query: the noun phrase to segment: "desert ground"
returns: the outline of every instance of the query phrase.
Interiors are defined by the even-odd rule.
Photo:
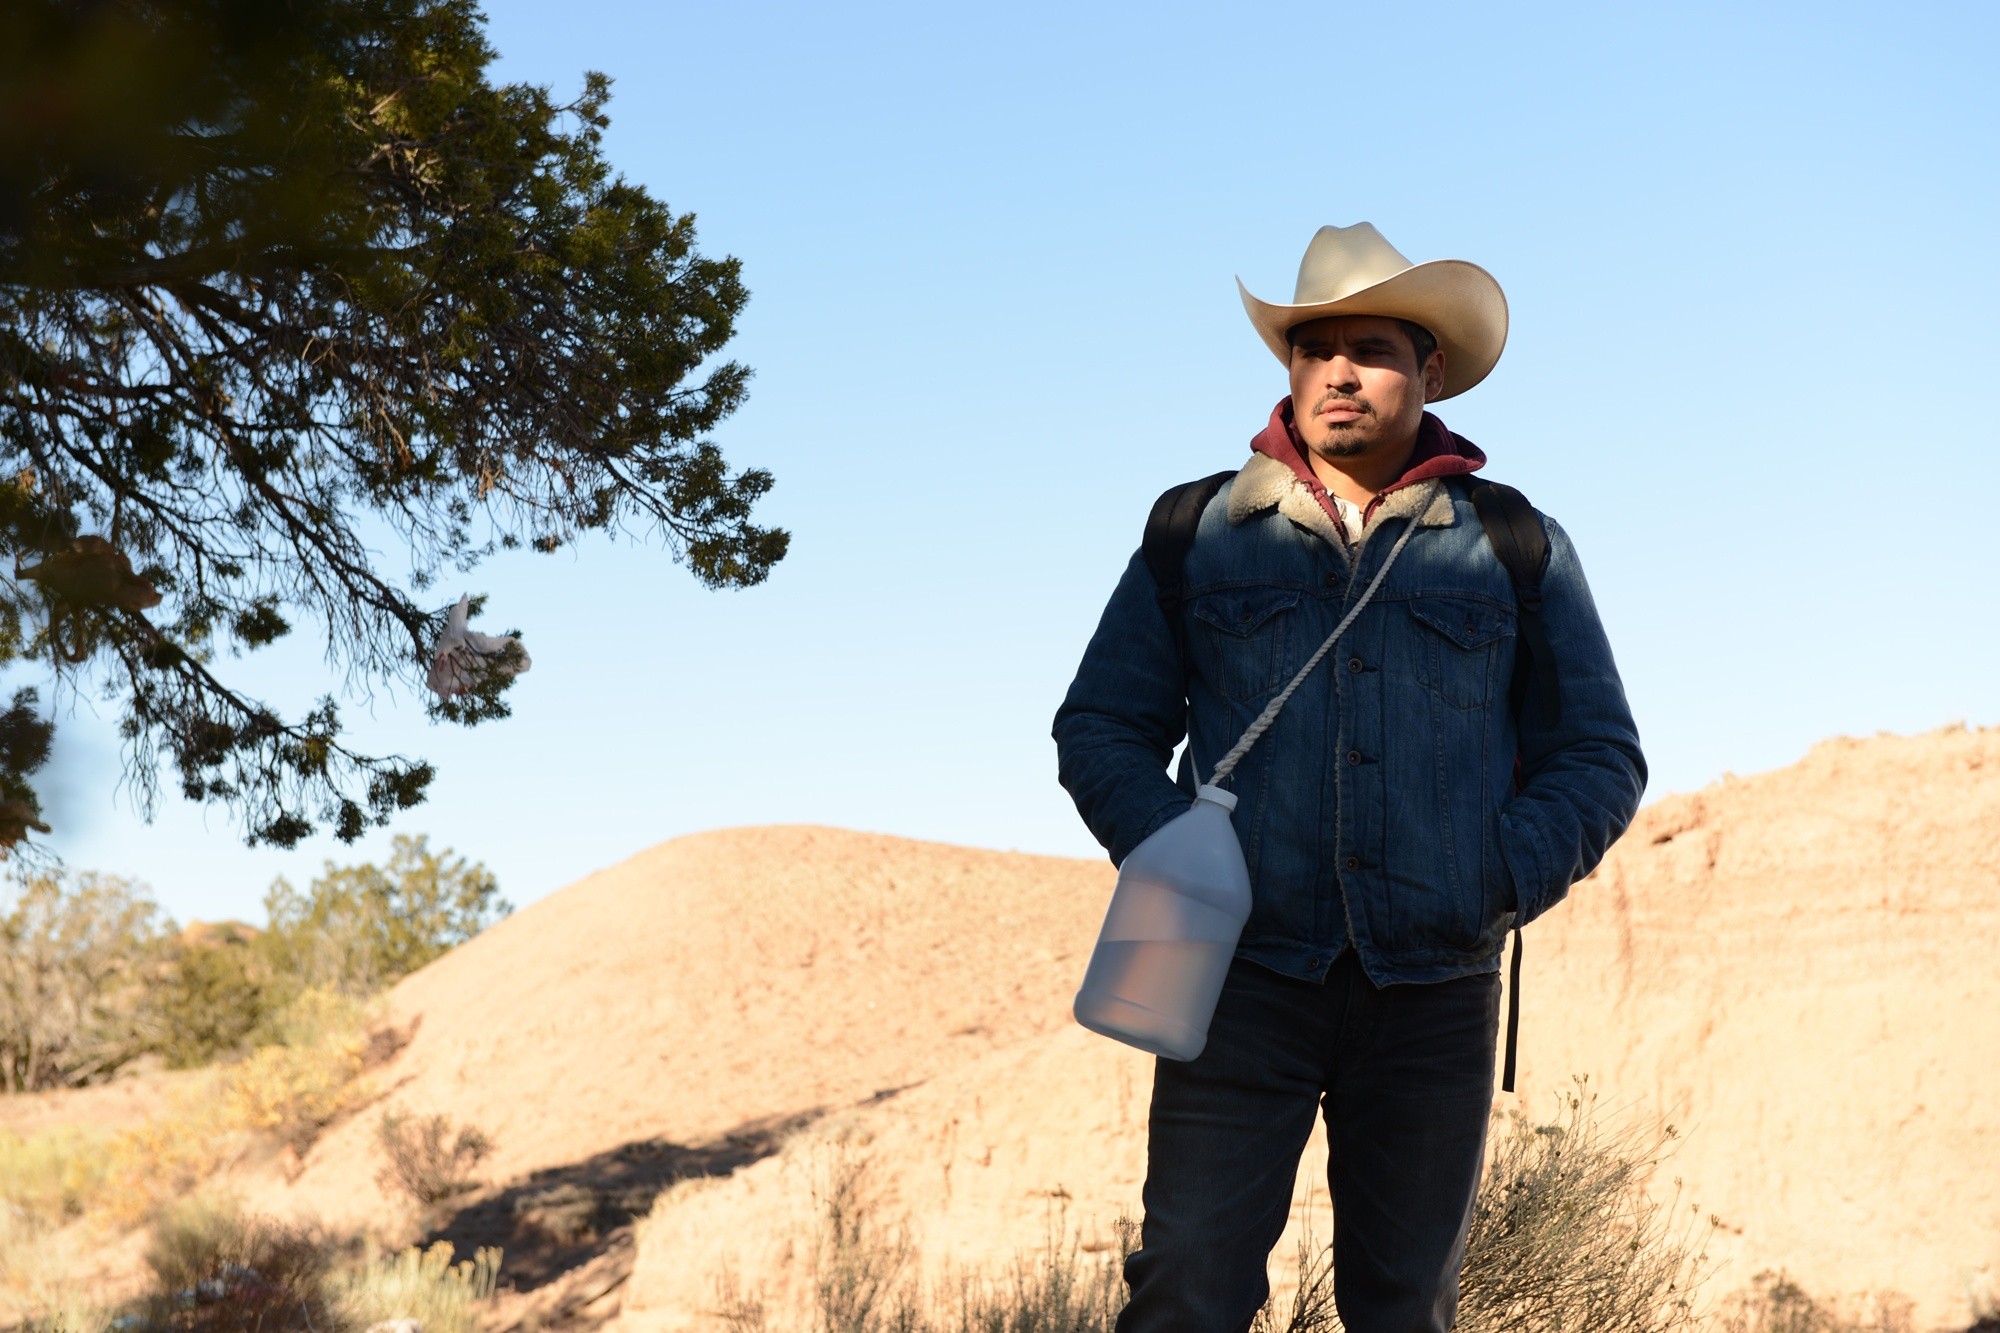
[[[729,1289],[761,1291],[774,1315],[802,1307],[815,1213],[836,1178],[856,1183],[932,1274],[1002,1266],[1057,1234],[1101,1252],[1119,1216],[1138,1216],[1151,1059],[1076,1028],[1067,1012],[1114,878],[1107,863],[966,849],[817,827],[758,827],[685,836],[540,899],[407,979],[388,995],[373,1100],[293,1160],[253,1152],[232,1167],[230,1183],[254,1210],[407,1237],[419,1223],[379,1186],[375,1127],[386,1110],[447,1115],[492,1139],[481,1187],[433,1229],[463,1244],[502,1243],[509,1254],[499,1326],[609,1327],[627,1333],[716,1328]],[[2000,730],[1949,729],[1920,736],[1826,741],[1792,767],[1654,801],[1594,875],[1526,933],[1519,1095],[1497,1095],[1494,1114],[1550,1118],[1580,1079],[1610,1119],[1674,1125],[1677,1145],[1654,1179],[1654,1197],[1720,1223],[1711,1241],[1718,1294],[1773,1268],[1830,1297],[1905,1294],[1920,1328],[1963,1328],[2000,1276]],[[159,1077],[0,1104],[0,1124],[25,1129],[62,1120],[135,1121],[165,1093]],[[1321,1141],[1302,1164],[1292,1226],[1329,1235]],[[530,1225],[558,1203],[583,1220],[556,1231]],[[1291,1236],[1273,1254],[1281,1288],[1291,1265]],[[132,1249],[105,1244],[107,1273]]]

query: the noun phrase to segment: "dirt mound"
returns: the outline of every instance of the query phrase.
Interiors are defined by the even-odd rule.
[[[737,1164],[788,1122],[894,1091],[1068,1022],[1067,1006],[1112,883],[1108,865],[969,849],[814,827],[766,827],[686,837],[641,854],[535,903],[401,982],[389,996],[389,1022],[410,1037],[407,1046],[373,1075],[391,1105],[476,1126],[496,1144],[482,1174],[498,1182],[638,1157]],[[334,1221],[382,1223],[398,1214],[377,1188],[376,1109],[332,1130],[309,1154],[295,1181],[255,1180],[247,1187],[259,1207],[311,1212]]]
[[[1957,730],[1917,737],[1829,741],[1789,768],[1651,806],[1592,879],[1532,931],[1523,987],[1522,1097],[1497,1100],[1550,1120],[1574,1076],[1587,1076],[1609,1115],[1668,1118],[1685,1140],[1664,1174],[1684,1181],[1680,1199],[1724,1220],[1710,1253],[1726,1265],[1712,1282],[1715,1295],[1745,1285],[1759,1269],[1782,1267],[1821,1295],[1900,1290],[1916,1300],[1918,1326],[1964,1326],[1973,1294],[1991,1290],[2000,1256],[2000,1022],[2000,731]],[[1075,1237],[1099,1243],[1117,1213],[1137,1213],[1148,1071],[1144,1059],[1072,1028],[1059,1028],[944,1071],[924,1085],[824,1121],[730,1177],[683,1183],[660,1197],[643,1229],[620,1327],[625,1333],[717,1326],[718,1280],[727,1274],[783,1312],[805,1299],[818,1202],[858,1161],[869,1198],[935,1262],[1000,1264],[1043,1243],[1053,1206]],[[1059,1014],[1074,982],[1075,958],[1039,977],[1049,988],[1022,1007]],[[1077,910],[1068,940],[1086,944],[1094,910]],[[1308,1186],[1324,1158],[1317,1135],[1300,1180]],[[1290,1264],[1290,1240],[1279,1243],[1274,1276]],[[935,987],[911,971],[912,1001]],[[1322,1196],[1314,1229],[1328,1235]]]
[[[2000,730],[1950,730],[1921,736],[1828,740],[1793,767],[1664,800],[1645,810],[1602,868],[1546,921],[1531,928],[1523,988],[1522,1091],[1548,1091],[1585,1072],[1606,1099],[1656,1108],[1685,1132],[1672,1169],[1730,1229],[1713,1251],[1732,1262],[1717,1282],[1742,1286],[1760,1267],[1784,1267],[1810,1291],[1898,1288],[1918,1301],[1919,1323],[1970,1323],[1969,1298],[2000,1281],[2000,764]]]

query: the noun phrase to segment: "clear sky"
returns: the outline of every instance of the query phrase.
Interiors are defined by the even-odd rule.
[[[1575,538],[1616,649],[1661,794],[1792,761],[1821,737],[2000,722],[2000,488],[1990,407],[1996,352],[2000,7],[1989,4],[801,5],[498,0],[487,6],[500,77],[574,94],[588,68],[615,79],[607,153],[620,170],[698,220],[704,250],[740,257],[752,296],[731,353],[756,370],[750,401],[715,434],[731,461],[776,473],[763,515],[793,531],[792,553],[763,588],[706,593],[657,547],[597,541],[571,553],[498,559],[449,590],[491,594],[487,628],[519,627],[534,659],[509,721],[463,732],[426,723],[418,700],[382,695],[349,709],[359,740],[437,762],[433,799],[397,824],[486,862],[518,903],[672,836],[719,826],[808,821],[1037,853],[1098,854],[1055,781],[1049,721],[1153,497],[1168,485],[1238,463],[1285,383],[1243,316],[1232,279],[1286,301],[1303,246],[1319,224],[1371,220],[1412,259],[1467,258],[1492,270],[1512,302],[1512,340],[1492,378],[1439,412]],[[68,864],[139,876],[178,918],[250,917],[272,877],[384,852],[388,837],[248,852],[227,818],[166,798],[151,826],[135,819],[105,705],[65,726],[50,794]],[[312,643],[236,664],[253,687],[293,707],[332,686]]]

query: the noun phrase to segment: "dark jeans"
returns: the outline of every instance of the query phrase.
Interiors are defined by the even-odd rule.
[[[1499,993],[1497,971],[1440,983],[1373,987],[1349,948],[1321,984],[1289,978],[1239,959],[1232,964],[1202,1055],[1193,1062],[1156,1061],[1141,1247],[1125,1264],[1131,1299],[1116,1323],[1119,1333],[1241,1333],[1269,1294],[1265,1263],[1286,1222],[1297,1169],[1317,1106],[1327,1121],[1336,1306],[1348,1333],[1443,1333],[1455,1320],[1459,1269],[1480,1172],[1491,1101]]]

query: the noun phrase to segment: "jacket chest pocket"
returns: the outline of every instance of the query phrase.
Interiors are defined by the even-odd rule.
[[[1191,606],[1204,656],[1204,673],[1227,698],[1248,703],[1279,687],[1287,659],[1287,647],[1302,595],[1296,590],[1254,589],[1206,594],[1194,600]]]
[[[1489,705],[1494,695],[1501,645],[1515,633],[1512,615],[1480,600],[1445,597],[1424,597],[1407,602],[1414,625],[1416,673],[1424,685],[1457,709],[1472,709]]]

